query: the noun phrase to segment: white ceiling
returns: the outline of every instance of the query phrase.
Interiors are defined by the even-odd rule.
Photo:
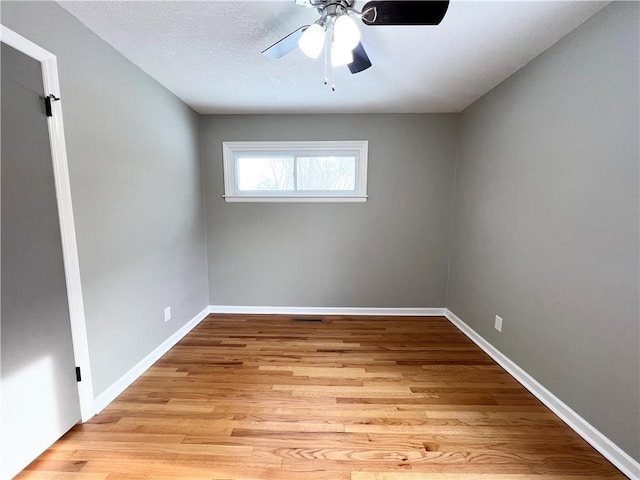
[[[324,69],[322,60],[311,60],[297,50],[278,60],[263,57],[260,52],[299,26],[311,23],[319,17],[316,10],[298,6],[292,1],[235,1],[68,1],[59,3],[103,39],[189,105],[200,113],[307,113],[404,112],[459,112],[597,12],[609,2],[579,1],[451,1],[447,14],[439,26],[379,27],[361,25],[362,41],[374,65],[368,70],[352,76],[346,66],[336,69],[336,92],[323,84]]]

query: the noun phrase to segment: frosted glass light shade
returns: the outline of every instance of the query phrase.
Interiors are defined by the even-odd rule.
[[[334,43],[338,43],[342,47],[352,49],[356,47],[360,41],[361,35],[360,31],[354,20],[349,15],[345,14],[340,16],[335,20],[334,27]]]
[[[352,63],[354,59],[353,57],[353,53],[351,48],[346,48],[334,41],[332,45],[331,52],[331,63],[333,67],[345,65]]]
[[[317,59],[322,51],[324,44],[326,31],[325,28],[317,23],[314,23],[305,30],[298,41],[298,45],[301,51],[310,58]]]

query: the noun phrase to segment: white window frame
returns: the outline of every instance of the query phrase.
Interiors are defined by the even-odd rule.
[[[224,196],[226,202],[367,202],[367,173],[368,141],[237,141],[235,142],[223,142]],[[236,159],[238,155],[243,153],[262,154],[278,154],[298,156],[311,155],[355,155],[355,190],[351,193],[328,191],[299,191],[276,192],[262,191],[242,192],[238,190]]]

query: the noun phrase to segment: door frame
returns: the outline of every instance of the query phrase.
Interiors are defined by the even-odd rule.
[[[52,116],[47,119],[53,167],[65,275],[75,364],[81,368],[82,378],[78,383],[78,391],[82,422],[88,421],[95,413],[93,406],[93,392],[85,314],[74,219],[62,112],[62,100],[51,101]],[[59,81],[56,56],[1,24],[0,27],[0,41],[41,63],[44,94],[60,98]]]

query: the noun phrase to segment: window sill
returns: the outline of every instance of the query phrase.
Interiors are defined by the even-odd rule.
[[[368,196],[270,196],[232,196],[224,195],[223,197],[227,203],[314,203],[363,203],[367,201]]]

